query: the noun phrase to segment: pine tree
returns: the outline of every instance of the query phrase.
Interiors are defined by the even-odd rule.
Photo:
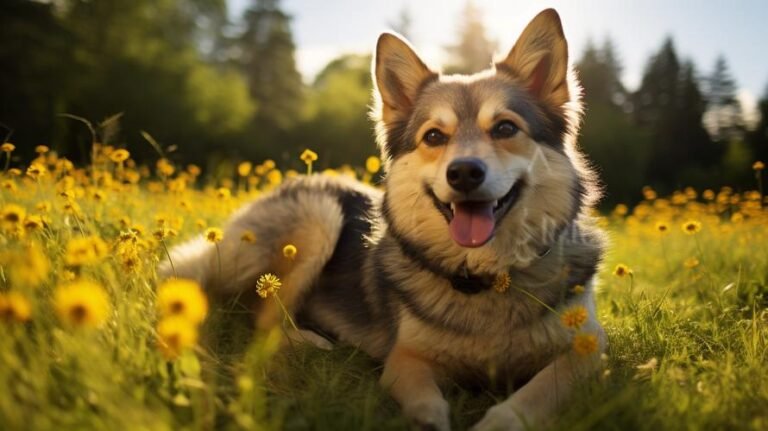
[[[648,129],[652,137],[651,157],[646,175],[650,182],[660,185],[665,185],[667,189],[687,183],[700,183],[708,179],[705,169],[711,168],[719,159],[722,149],[714,146],[703,126],[702,119],[706,104],[700,89],[693,64],[689,62],[681,62],[678,57],[671,38],[667,38],[658,53],[651,58],[643,76],[640,88],[633,96],[634,116],[638,124]]]
[[[705,125],[716,141],[728,141],[742,138],[744,133],[744,125],[741,106],[736,97],[736,84],[729,71],[724,56],[718,56],[712,73],[706,81],[708,109],[705,115]]]
[[[760,116],[760,120],[756,127],[746,136],[752,150],[755,160],[759,160],[768,163],[768,87],[767,85],[765,91],[758,104],[758,109]]]
[[[401,35],[408,40],[412,40],[412,29],[413,21],[411,13],[407,6],[404,6],[401,10],[396,20],[389,24],[392,29],[393,30]]]
[[[471,74],[487,68],[491,65],[493,55],[496,49],[496,43],[487,37],[485,27],[482,21],[482,13],[472,0],[468,0],[464,8],[459,30],[459,39],[458,44],[446,47],[451,59],[445,69],[446,73],[454,73]]]
[[[620,79],[622,68],[614,50],[613,44],[610,39],[606,38],[602,48],[598,49],[590,39],[587,43],[587,47],[577,65],[579,76],[584,92],[584,99],[587,104],[602,103],[619,107],[625,103],[626,97],[626,91]]]
[[[244,13],[245,30],[239,39],[242,53],[241,63],[248,80],[251,97],[256,103],[258,110],[256,116],[256,126],[265,137],[277,131],[285,130],[298,120],[302,99],[302,83],[300,74],[297,70],[294,55],[295,48],[290,27],[290,16],[280,9],[279,0],[255,0],[255,4]]]

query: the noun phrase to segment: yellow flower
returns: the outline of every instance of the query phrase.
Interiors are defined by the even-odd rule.
[[[158,173],[162,176],[168,176],[172,175],[175,171],[175,169],[171,162],[164,158],[160,158],[156,163],[156,168]]]
[[[252,163],[248,161],[244,161],[239,164],[237,168],[238,175],[242,177],[247,177],[250,173],[252,169]]]
[[[11,192],[15,192],[17,189],[16,183],[11,179],[6,179],[8,180],[3,180],[1,184],[0,182],[0,187]]]
[[[511,284],[511,279],[508,273],[504,272],[505,273],[500,273],[495,276],[492,286],[494,290],[500,293],[504,293],[510,288]]]
[[[656,191],[652,188],[648,186],[644,186],[642,191],[645,199],[651,201],[656,199],[657,195]]]
[[[114,163],[121,163],[125,161],[130,157],[130,153],[127,150],[123,149],[117,149],[110,154],[109,157]]]
[[[669,225],[665,222],[657,222],[655,226],[657,231],[660,233],[665,234],[669,232]]]
[[[26,210],[22,207],[18,205],[14,204],[7,204],[0,212],[0,218],[4,224],[15,225],[21,223],[24,219],[26,214]]]
[[[714,191],[710,189],[706,189],[702,194],[703,198],[709,201],[714,200],[715,196],[715,195]]]
[[[280,170],[270,170],[266,177],[268,182],[272,185],[278,185],[282,182],[282,178],[283,176]]]
[[[218,228],[212,227],[205,230],[204,236],[207,242],[214,243],[218,243],[222,241],[223,237],[223,231]]]
[[[38,163],[33,163],[27,168],[26,174],[33,179],[37,179],[46,175],[47,171],[46,167],[42,164]]]
[[[50,269],[50,263],[48,258],[35,241],[26,245],[22,251],[17,250],[5,252],[0,259],[0,261],[6,268],[11,284],[14,286],[36,287],[46,280],[47,280]]]
[[[627,214],[628,212],[628,207],[624,204],[618,204],[614,209],[614,214],[618,215],[619,216],[623,216]]]
[[[580,333],[575,335],[573,339],[573,350],[579,355],[585,356],[593,353],[597,351],[598,347],[598,343],[597,336],[593,334]]]
[[[87,237],[78,237],[70,239],[67,244],[64,259],[65,263],[70,266],[78,266],[95,264],[102,260],[107,254],[108,248],[105,242],[100,238],[96,236],[89,236]]]
[[[157,297],[157,307],[160,315],[164,317],[177,316],[183,317],[193,323],[198,324],[204,320],[208,310],[208,301],[199,284],[193,280],[183,279],[171,279],[158,286]]]
[[[241,235],[241,241],[246,243],[253,244],[256,242],[256,236],[254,232],[249,230],[245,230]]]
[[[575,329],[579,329],[586,321],[588,317],[587,309],[584,306],[578,305],[570,308],[564,311],[561,316],[561,321],[563,325],[568,328]]]
[[[696,220],[689,220],[682,224],[682,231],[689,235],[693,235],[701,231],[702,226],[700,222]]]
[[[757,161],[752,165],[752,169],[756,171],[760,171],[764,169],[765,166],[763,162],[761,161]]]
[[[231,190],[225,187],[222,187],[217,189],[216,193],[218,198],[223,200],[231,197]]]
[[[689,269],[692,269],[696,267],[700,264],[700,261],[695,257],[690,257],[684,261],[684,266]]]
[[[187,166],[187,171],[193,178],[199,176],[201,172],[201,170],[197,165],[191,164]]]
[[[276,163],[271,159],[267,159],[263,162],[262,166],[263,166],[265,170],[269,171],[270,170],[275,169],[276,165]],[[315,157],[316,159],[316,154]]]
[[[369,173],[373,174],[379,171],[381,167],[381,161],[378,157],[374,156],[371,156],[366,159],[366,164],[365,162],[366,169]]]
[[[109,299],[106,293],[101,286],[93,282],[84,280],[80,280],[60,286],[56,290],[54,294],[54,305],[59,318],[64,322],[74,326],[97,327],[103,324],[107,319],[110,309]]]
[[[257,292],[261,298],[266,298],[270,295],[276,295],[282,284],[281,283],[278,277],[273,274],[269,273],[263,275],[258,279],[257,284]]]
[[[305,149],[300,155],[300,159],[306,163],[306,164],[310,164],[318,159],[318,154],[313,151],[309,149]]]
[[[46,225],[45,221],[42,216],[38,215],[28,215],[24,220],[23,225],[26,230],[30,232],[42,229]]]
[[[35,152],[38,154],[44,154],[49,152],[50,150],[50,148],[48,146],[44,145],[37,145],[35,148]]]
[[[16,147],[12,143],[6,142],[1,145],[0,146],[0,150],[7,153],[10,153],[14,151]]]
[[[0,321],[3,321],[11,323],[23,323],[30,320],[31,316],[31,306],[29,301],[22,295],[16,292],[12,292],[4,293],[0,292]]]
[[[632,270],[626,265],[624,264],[618,264],[615,268],[613,272],[613,274],[619,277],[632,276],[633,274]]]
[[[572,287],[571,290],[572,293],[577,295],[581,294],[585,292],[585,287],[582,285],[576,285]]]
[[[288,244],[283,247],[283,253],[284,257],[294,260],[296,256],[298,251],[296,247],[292,244]]]
[[[157,344],[158,348],[165,358],[169,361],[176,359],[185,349],[193,347],[197,343],[198,335],[197,329],[195,324],[184,318],[179,316],[172,316],[161,320],[157,326]]]

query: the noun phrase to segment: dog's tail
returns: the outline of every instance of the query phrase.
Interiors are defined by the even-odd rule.
[[[344,223],[343,211],[337,196],[323,192],[322,188],[308,187],[302,182],[292,187],[285,187],[246,206],[235,214],[225,228],[223,239],[217,244],[206,242],[204,238],[198,238],[176,247],[170,251],[170,259],[159,265],[160,278],[176,277],[196,280],[212,295],[237,293],[250,289],[255,289],[259,276],[272,272],[282,280],[280,299],[290,311],[316,279],[333,253]],[[272,324],[279,314],[279,310],[272,312],[267,307],[259,313],[259,326]],[[285,256],[283,252],[285,246],[290,244],[297,248],[296,256]]]

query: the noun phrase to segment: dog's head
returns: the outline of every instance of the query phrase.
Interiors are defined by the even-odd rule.
[[[425,255],[457,267],[463,264],[479,270],[495,271],[497,266],[529,263],[564,225],[578,215],[591,188],[590,176],[573,144],[580,114],[579,87],[569,69],[567,47],[558,14],[550,8],[537,15],[525,29],[508,55],[488,70],[471,76],[443,76],[429,69],[406,42],[393,34],[385,33],[379,38],[373,67],[376,86],[373,116],[377,122],[378,141],[387,167],[387,195],[384,212],[393,233],[416,247]]]

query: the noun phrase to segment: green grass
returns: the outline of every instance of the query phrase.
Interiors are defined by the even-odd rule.
[[[170,363],[156,350],[155,265],[165,255],[161,244],[151,238],[155,216],[162,213],[184,220],[170,245],[200,232],[196,222],[219,227],[234,208],[254,195],[242,192],[232,198],[220,197],[214,189],[169,191],[161,185],[125,185],[91,180],[93,174],[76,176],[73,198],[83,209],[76,215],[62,210],[66,199],[59,195],[64,173],[54,171],[45,182],[6,177],[15,187],[5,186],[0,196],[0,208],[12,203],[48,217],[47,227],[23,235],[3,224],[0,292],[19,291],[32,303],[32,318],[24,324],[0,320],[0,430],[130,429],[135,430],[408,430],[398,407],[376,383],[382,367],[351,347],[324,351],[300,345],[277,349],[279,334],[253,334],[248,310],[226,303],[212,303],[199,346]],[[551,426],[557,430],[768,429],[768,215],[754,205],[679,204],[670,206],[645,204],[628,217],[610,216],[605,219],[612,243],[598,281],[598,314],[608,333],[609,347],[601,375],[578,386],[572,401]],[[114,248],[123,215],[145,228],[140,271],[127,270],[113,251],[96,264],[75,269],[78,276],[98,281],[110,295],[111,309],[106,323],[98,329],[73,328],[62,323],[51,306],[53,291],[68,275],[63,259],[66,242],[84,232],[99,236]],[[455,430],[470,427],[501,395],[469,392],[454,386],[446,389]],[[13,286],[11,275],[26,263],[13,259],[30,241],[40,244],[52,266],[40,286]],[[678,226],[689,217],[703,221],[702,232],[686,236]],[[634,276],[621,278],[611,273],[618,262],[631,266]],[[656,220],[672,220],[670,233],[663,237],[653,229]],[[39,202],[51,202],[50,213],[34,209]],[[687,269],[684,264],[691,256],[699,260],[699,265]],[[744,215],[744,220],[726,221],[735,210]]]

